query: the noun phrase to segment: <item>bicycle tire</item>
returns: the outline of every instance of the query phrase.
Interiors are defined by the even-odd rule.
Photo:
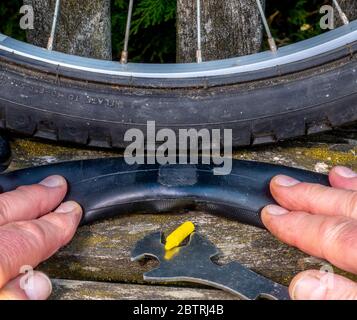
[[[110,70],[114,64],[108,63],[108,72],[90,71],[86,68],[79,68],[63,63],[64,59],[70,59],[81,66],[86,63],[104,65],[104,62],[47,51],[0,35],[0,128],[30,136],[91,146],[111,148],[125,148],[123,140],[126,130],[139,127],[145,134],[147,121],[155,121],[157,130],[162,128],[181,129],[232,129],[234,147],[263,144],[325,131],[357,120],[357,20],[318,37],[281,49],[275,61],[286,60],[285,52],[293,52],[295,60],[280,64],[276,63],[250,71],[249,58],[229,59],[222,62],[209,62],[198,65],[190,64],[183,67],[177,64],[171,67],[176,70],[184,69],[183,77],[167,75],[154,77],[146,76],[141,77],[132,72],[125,76]],[[264,57],[271,57],[272,53],[254,54],[260,66],[264,65]],[[118,64],[117,70],[140,70],[140,64],[124,66]],[[219,74],[211,69],[219,63],[228,67]],[[298,47],[304,48],[301,59],[296,58]],[[238,60],[241,64],[241,72],[233,72]],[[315,53],[307,57],[303,53],[310,51]],[[323,40],[330,45],[323,50]],[[31,56],[25,52],[36,52],[37,56]],[[150,70],[156,67],[141,67]],[[42,57],[51,57],[51,61]]]

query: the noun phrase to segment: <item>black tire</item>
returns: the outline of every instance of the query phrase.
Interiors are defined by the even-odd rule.
[[[30,136],[100,147],[124,148],[123,138],[125,131],[130,128],[141,128],[145,133],[147,120],[156,120],[157,129],[165,127],[176,129],[184,128],[233,129],[233,146],[242,146],[263,144],[328,130],[357,120],[357,62],[356,55],[357,45],[353,44],[314,58],[259,72],[204,79],[187,79],[177,84],[168,82],[131,79],[123,79],[100,74],[92,74],[38,62],[0,50],[0,128]]]

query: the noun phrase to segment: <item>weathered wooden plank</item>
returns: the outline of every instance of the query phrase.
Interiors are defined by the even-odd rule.
[[[55,300],[138,300],[183,300],[187,299],[192,300],[229,300],[238,299],[236,296],[222,291],[212,289],[188,288],[161,286],[122,284],[87,281],[53,279],[53,292],[50,299]]]
[[[231,1],[209,0],[201,1],[201,27],[202,49],[202,56],[204,61],[222,59],[245,55],[255,53],[259,51],[261,47],[263,35],[263,31],[260,14],[255,0]],[[177,62],[192,62],[196,61],[197,40],[197,10],[196,1],[188,0],[177,0]],[[265,5],[265,0],[261,0],[262,4]]]
[[[63,249],[54,257],[42,265],[40,268],[54,277],[71,279],[142,283],[142,274],[156,263],[150,260],[146,265],[130,262],[130,252],[136,241],[151,232],[161,230],[167,233],[184,221],[191,220],[196,224],[201,233],[205,235],[220,248],[222,255],[220,262],[226,263],[232,260],[237,260],[256,271],[274,280],[287,285],[291,279],[297,272],[310,268],[320,268],[324,262],[306,255],[295,249],[281,243],[267,232],[218,217],[196,212],[159,215],[141,215],[127,216],[94,224],[80,228],[75,238],[71,244]],[[347,165],[356,170],[357,166],[356,155],[357,149],[355,129],[350,129],[344,132],[332,133],[307,139],[301,139],[294,142],[287,142],[276,145],[249,149],[241,149],[236,151],[234,157],[238,159],[249,159],[276,163],[325,172],[334,165]],[[14,160],[11,167],[12,169],[58,161],[99,157],[117,155],[121,154],[105,151],[83,150],[25,140],[15,139],[12,144],[14,152]]]
[[[280,282],[287,283],[294,272],[311,261],[295,250],[279,243],[271,236],[267,232],[243,225],[224,219],[200,213],[188,213],[183,215],[143,215],[128,216],[83,227],[79,230],[74,241],[46,263],[42,265],[41,269],[56,277],[65,277],[73,279],[91,279],[105,281],[120,281],[142,283],[142,274],[157,264],[153,261],[149,261],[145,265],[130,261],[130,253],[137,240],[152,232],[162,230],[168,232],[186,220],[190,220],[194,222],[201,233],[205,235],[220,248],[223,254],[220,262],[226,263],[232,260],[237,260],[249,267]]]
[[[278,144],[251,148],[247,149],[243,148],[235,150],[234,155],[234,159],[240,159],[260,161],[280,164],[318,171],[326,172],[335,165],[346,165],[357,170],[357,163],[356,159],[357,149],[357,130],[355,126],[325,134],[293,141],[282,142]],[[61,144],[46,143],[35,140],[27,139],[15,139],[11,142],[13,153],[13,160],[9,170],[31,166],[53,163],[54,162],[83,159],[116,156],[121,156],[123,152],[92,149],[81,149],[75,146],[65,146]]]
[[[60,9],[54,42],[54,50],[76,55],[101,59],[111,60],[112,58],[110,0],[79,1],[67,0],[61,2]],[[24,4],[33,6],[34,12],[34,30],[27,30],[27,38],[28,42],[46,48],[51,31],[53,19],[53,15],[56,1],[52,0],[23,0]]]

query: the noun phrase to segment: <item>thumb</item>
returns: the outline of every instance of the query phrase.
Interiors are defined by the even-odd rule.
[[[350,280],[341,276],[316,270],[310,270],[301,273],[296,276],[291,283],[289,289],[292,300],[357,300],[357,284]]]
[[[33,271],[29,274],[21,275],[7,283],[0,291],[0,300],[46,300],[50,295],[52,291],[52,285],[50,280],[43,272]]]

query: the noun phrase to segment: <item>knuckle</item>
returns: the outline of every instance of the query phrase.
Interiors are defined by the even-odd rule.
[[[312,206],[316,203],[323,200],[325,195],[326,189],[326,188],[316,184],[312,184],[304,183],[304,191],[306,195],[308,195],[311,201],[309,201],[309,205]]]
[[[38,250],[34,250],[31,245],[34,244],[28,240],[24,235],[18,232],[20,227],[16,225],[9,225],[6,229],[2,229],[0,233],[0,241],[1,245],[0,258],[0,287],[8,280],[12,278],[20,272],[19,267],[25,263],[29,265],[29,260],[25,262],[27,256],[29,251],[34,258],[39,254]]]
[[[75,231],[75,224],[73,220],[70,216],[66,215],[58,214],[53,214],[50,218],[50,223],[55,229],[56,236],[60,239],[61,244],[65,244],[69,242],[73,236],[73,235]]]
[[[32,222],[17,222],[13,224],[14,227],[19,230],[26,233],[30,234],[32,239],[36,239],[37,241],[41,243],[46,242],[47,234],[43,227],[35,221],[30,221]]]
[[[291,193],[291,197],[295,203],[297,203],[301,205],[302,201],[302,199],[304,199],[309,198],[307,199],[313,198],[317,200],[323,197],[323,189],[318,185],[303,182],[297,185],[296,186],[296,193]],[[306,201],[306,204],[308,204],[312,201]],[[300,196],[296,196],[296,194],[302,195]]]
[[[10,206],[9,202],[8,202],[6,197],[2,197],[0,200],[0,225],[8,223],[10,220]]]
[[[345,217],[338,217],[333,220],[328,219],[321,225],[319,237],[320,236],[322,240],[321,245],[321,249],[324,257],[328,258],[336,252],[344,252],[345,249],[351,247],[351,248],[356,247],[357,235],[356,231],[357,229],[357,223]],[[332,247],[335,250],[331,250]]]
[[[47,202],[47,198],[44,193],[45,189],[41,186],[37,185],[33,185],[29,186],[21,186],[16,189],[19,194],[34,207],[38,208],[42,208],[43,204]]]
[[[64,230],[63,239],[64,237],[64,242],[65,244],[69,242],[73,237],[75,233],[77,225],[74,220],[73,218],[69,218],[66,224],[66,228]]]
[[[16,188],[16,191],[23,196],[30,199],[39,192],[40,192],[39,187],[38,189],[35,185],[33,186],[20,186]]]
[[[357,218],[357,192],[351,192],[349,198],[349,199],[346,203],[346,212],[347,216],[351,217],[352,218]]]
[[[64,233],[70,227],[69,218],[68,220],[65,216],[53,215],[51,218],[51,223],[57,228],[59,232]]]

